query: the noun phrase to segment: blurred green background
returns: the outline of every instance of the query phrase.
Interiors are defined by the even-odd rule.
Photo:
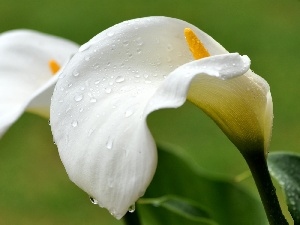
[[[299,88],[300,74],[299,70],[300,48],[300,0],[275,0],[271,1],[253,0],[233,0],[229,1],[217,0],[154,0],[150,1],[136,0],[129,1],[63,0],[40,1],[28,0],[0,0],[0,32],[21,28],[32,29],[71,39],[81,45],[101,31],[119,22],[133,18],[157,15],[176,17],[194,24],[209,34],[231,52],[237,52],[248,55],[252,61],[251,69],[266,79],[270,83],[274,106],[274,128],[270,151],[282,150],[300,152],[300,120]],[[109,213],[90,203],[87,195],[70,182],[59,159],[56,147],[53,142],[49,125],[45,119],[26,113],[6,134],[0,142],[0,224],[65,224],[123,224],[111,217]],[[156,112],[150,116],[149,123],[157,142],[171,142],[185,149],[185,153],[193,157],[203,170],[222,176],[234,177],[246,171],[247,167],[239,153],[215,124],[198,109],[189,103],[179,109]],[[242,183],[252,194],[257,195],[251,177]]]

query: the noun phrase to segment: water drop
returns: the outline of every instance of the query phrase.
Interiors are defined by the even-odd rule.
[[[49,119],[48,121],[48,125],[51,125],[51,121]]]
[[[68,107],[65,112],[67,113],[73,108],[70,107]]]
[[[109,137],[106,144],[107,149],[112,149],[113,145],[113,139],[110,137]]]
[[[93,97],[91,97],[90,100],[91,103],[93,103],[97,102],[97,99]]]
[[[130,206],[128,210],[128,212],[133,213],[135,210],[135,204],[134,204]]]
[[[88,136],[92,136],[91,135],[94,131],[94,129],[90,129],[88,132]]]
[[[98,201],[92,197],[89,197],[90,200],[92,204],[98,204]]]
[[[76,77],[79,75],[79,72],[76,70],[73,71],[73,76]]]
[[[114,32],[110,31],[107,33],[107,36],[112,37],[114,34]]]
[[[100,66],[100,64],[98,63],[94,64],[93,67],[94,69],[98,69]]]
[[[124,46],[128,46],[129,45],[129,41],[128,40],[124,40],[123,43]]]
[[[123,82],[125,79],[123,76],[117,76],[116,78],[116,82],[119,83]]]
[[[77,102],[81,101],[83,99],[83,95],[82,94],[78,94],[74,96],[74,100]]]
[[[78,126],[78,122],[75,120],[71,123],[72,127],[74,127],[74,128]]]
[[[125,116],[126,118],[131,116],[133,113],[133,111],[132,110],[128,110],[125,112]]]
[[[111,88],[105,88],[105,92],[108,94],[111,93]]]
[[[167,45],[167,50],[170,51],[174,50],[173,49],[173,46],[170,44]]]
[[[139,46],[143,45],[143,42],[141,37],[137,37],[139,38],[136,38],[135,43]]]
[[[110,214],[115,217],[116,215],[116,211],[113,207],[110,211]]]

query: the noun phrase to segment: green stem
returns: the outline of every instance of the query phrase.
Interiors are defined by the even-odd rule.
[[[260,195],[268,220],[270,225],[289,225],[282,213],[278,199],[276,194],[276,190],[272,182],[270,174],[268,170],[267,162],[263,151],[252,151],[254,152],[243,154],[243,155],[250,169],[254,179]]]
[[[137,212],[136,211],[134,212],[127,212],[123,218],[124,224],[127,225],[141,225],[141,223]]]

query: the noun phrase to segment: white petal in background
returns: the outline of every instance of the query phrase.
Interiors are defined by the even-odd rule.
[[[64,39],[30,30],[13,30],[0,34],[0,123],[0,137],[4,134],[7,129],[15,122],[26,109],[45,116],[49,116],[50,100],[57,78],[52,72],[49,66],[49,61],[54,60],[62,67],[71,57],[74,53],[78,51],[79,46],[72,42]]]
[[[224,79],[244,74],[249,68],[250,60],[246,57],[242,57],[237,54],[227,54],[227,51],[209,36],[194,26],[183,21],[164,17],[151,17],[122,22],[102,32],[80,48],[79,52],[72,59],[62,73],[55,89],[51,105],[51,126],[55,141],[58,145],[60,156],[70,178],[77,185],[98,201],[99,205],[106,208],[117,218],[121,218],[138,198],[143,195],[155,172],[157,160],[155,143],[146,124],[146,117],[151,111],[167,107],[179,107],[185,100],[190,83],[196,75],[212,76],[216,79]],[[194,61],[187,45],[183,32],[186,27],[192,28],[212,55],[225,54]]]

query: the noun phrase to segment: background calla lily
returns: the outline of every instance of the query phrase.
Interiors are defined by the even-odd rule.
[[[249,70],[250,59],[236,53],[230,54],[212,38],[191,24],[177,19],[162,17],[150,17],[126,21],[116,25],[102,32],[81,47],[79,51],[63,70],[52,99],[50,116],[53,135],[58,147],[60,156],[71,180],[98,201],[99,206],[107,208],[116,218],[121,218],[138,198],[143,195],[153,176],[157,161],[155,142],[146,124],[147,114],[159,109],[180,107],[188,99],[200,107],[213,118],[233,142],[239,147],[246,145],[248,136],[242,132],[251,132],[254,142],[259,141],[262,146],[268,142],[271,123],[269,117],[271,109],[265,106],[270,103],[269,87],[267,83]],[[187,27],[193,29],[211,56],[198,60],[194,60],[184,37],[183,31]],[[242,129],[236,124],[249,121],[256,124],[248,130],[241,124]],[[237,117],[244,117],[245,110],[247,117],[242,119]],[[227,121],[234,120],[233,125]],[[254,98],[259,98],[257,104]],[[247,107],[240,112],[241,107]]]
[[[0,93],[0,137],[4,134],[7,129],[15,122],[26,109],[45,116],[49,116],[50,99],[53,92],[54,86],[58,78],[55,74],[61,65],[62,67],[78,49],[79,46],[71,41],[30,30],[14,30],[0,34]]]

